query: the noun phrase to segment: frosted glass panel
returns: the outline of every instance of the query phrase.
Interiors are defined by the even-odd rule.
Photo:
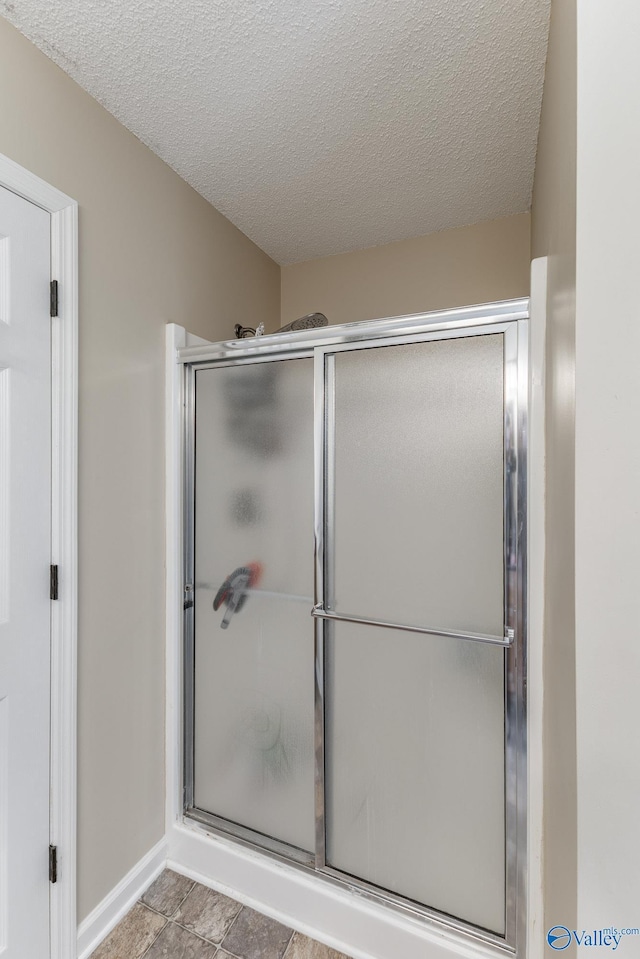
[[[493,334],[338,353],[335,357],[335,553],[334,608],[338,611],[394,623],[438,627],[503,635],[503,335]]]
[[[331,866],[423,904],[498,933],[504,933],[505,872],[504,777],[504,649],[499,647],[351,624],[334,623],[334,639],[327,642],[325,659],[326,701],[327,860]]]
[[[197,807],[306,850],[314,849],[313,628],[310,614],[313,598],[313,360],[302,359],[198,371],[196,375],[195,665],[195,743],[194,802]]]

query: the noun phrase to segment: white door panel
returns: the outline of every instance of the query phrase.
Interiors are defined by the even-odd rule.
[[[48,316],[50,268],[50,216],[44,210],[0,188],[0,956],[4,959],[45,959],[49,954],[49,884],[48,880],[50,687],[50,606],[48,585],[50,556],[50,320]]]

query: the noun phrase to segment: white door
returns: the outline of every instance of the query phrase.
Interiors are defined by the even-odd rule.
[[[48,867],[49,827],[50,629],[49,567],[50,551],[51,424],[49,283],[50,279],[50,214],[0,187],[0,956],[4,959],[45,959],[49,954],[49,890]]]

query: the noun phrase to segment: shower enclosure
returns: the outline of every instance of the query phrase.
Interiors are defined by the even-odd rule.
[[[184,816],[394,908],[512,952],[524,939],[526,823],[525,636],[527,330],[528,300],[472,308],[234,341],[181,350],[185,373],[184,560]]]

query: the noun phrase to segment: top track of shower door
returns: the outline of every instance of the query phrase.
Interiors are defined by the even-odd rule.
[[[185,366],[185,703],[184,798],[185,814],[212,829],[324,876],[327,881],[357,888],[359,892],[391,907],[443,924],[464,938],[479,939],[512,952],[524,938],[526,823],[526,751],[524,682],[526,514],[526,335],[527,301],[514,301],[478,308],[354,324],[295,334],[266,336],[256,340],[234,341],[180,351],[180,360]],[[198,371],[310,358],[314,364],[314,592],[307,614],[314,625],[315,845],[310,851],[199,808],[194,802],[194,544],[197,492],[195,486],[195,382]],[[503,614],[499,628],[478,629],[396,616],[389,618],[361,605],[353,609],[341,598],[335,603],[335,439],[336,365],[358,351],[449,342],[477,337],[499,337],[504,345]],[[381,649],[382,636],[400,643],[402,635],[449,650],[475,648],[504,659],[504,922],[501,928],[489,928],[477,919],[461,919],[447,911],[416,900],[333,864],[327,854],[327,681],[327,651],[345,650],[354,641],[361,653],[371,638],[371,649]]]

